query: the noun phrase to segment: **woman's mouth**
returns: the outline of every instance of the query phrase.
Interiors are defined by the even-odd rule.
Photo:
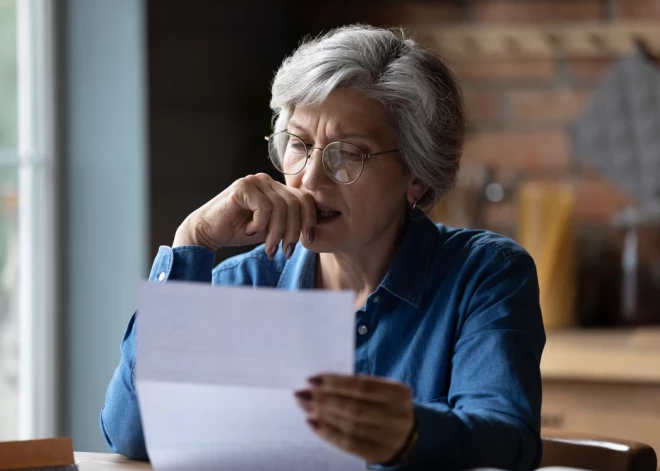
[[[320,224],[330,222],[334,220],[340,216],[341,212],[334,210],[330,208],[323,208],[317,207],[317,223]]]

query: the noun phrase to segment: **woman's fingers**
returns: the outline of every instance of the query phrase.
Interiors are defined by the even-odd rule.
[[[313,239],[316,222],[316,209],[313,198],[309,195],[297,189],[290,188],[273,180],[267,174],[258,174],[244,179],[248,188],[244,191],[249,195],[255,195],[252,199],[255,204],[248,204],[247,209],[253,210],[253,219],[246,227],[246,233],[264,233],[266,253],[272,258],[277,252],[280,242],[285,255],[290,258],[302,232],[306,237]],[[255,194],[259,193],[267,199],[268,204]]]
[[[287,259],[291,257],[296,244],[299,239],[301,231],[302,218],[301,214],[302,210],[302,204],[298,196],[284,185],[275,182],[272,188],[285,202],[287,206],[286,223],[286,228],[282,240],[282,247]]]
[[[265,233],[267,231],[270,218],[273,210],[273,206],[269,198],[260,191],[256,185],[244,185],[237,190],[234,200],[238,205],[252,212],[252,217],[245,227],[245,233],[248,235],[253,235],[261,232]]]
[[[326,395],[317,391],[303,390],[296,393],[296,399],[298,403],[307,413],[309,418],[316,420],[322,423],[326,422],[347,433],[366,437],[378,442],[384,442],[390,445],[400,444],[402,433],[408,427],[410,420],[409,413],[402,409],[391,408],[379,403],[340,396]]]
[[[203,238],[212,240],[214,249],[223,245],[242,245],[252,243],[265,242],[265,250],[271,260],[275,255],[281,243],[284,252],[289,259],[302,233],[312,240],[316,221],[316,210],[313,198],[300,190],[288,187],[271,179],[266,173],[248,176],[238,180],[224,192],[196,211],[194,219],[205,224],[195,224],[195,233],[204,231]]]
[[[409,387],[402,383],[384,378],[364,375],[353,375],[321,374],[309,379],[310,384],[317,388],[326,394],[332,394],[367,400],[384,404],[401,403],[409,403],[412,399],[412,393]]]
[[[295,393],[296,400],[307,415],[308,421],[318,435],[330,442],[373,463],[386,462],[404,446],[409,435],[414,426],[414,416],[411,391],[405,384],[383,378],[354,375],[345,375],[323,374],[309,379],[311,387]]]
[[[270,217],[268,224],[265,242],[265,250],[271,260],[276,254],[280,244],[284,237],[287,226],[287,221],[289,213],[289,203],[281,196],[269,185],[260,181],[257,185],[259,189],[269,200],[272,206]]]
[[[317,391],[309,391],[313,398],[313,407],[311,412],[315,417],[320,418],[327,416],[333,416],[346,418],[358,423],[369,425],[381,425],[386,417],[388,421],[394,422],[398,419],[404,422],[406,417],[403,411],[392,411],[389,407],[384,404],[342,396],[327,394]]]
[[[311,195],[300,190],[296,190],[299,199],[301,203],[301,230],[302,236],[306,238],[311,243],[313,242],[314,238],[315,227],[317,223],[317,214],[315,202]]]
[[[400,446],[402,439],[409,424],[405,414],[393,412],[379,404],[355,399],[336,396],[325,396],[321,397],[317,394],[313,394],[314,400],[305,401],[297,397],[298,403],[307,413],[309,418],[321,424],[327,424],[347,435],[360,439],[364,439],[385,445],[390,450]],[[313,397],[311,393],[303,390],[302,394],[309,393],[309,397]]]
[[[316,210],[313,198],[301,190],[292,188],[275,181],[267,174],[248,175],[236,181],[221,193],[189,215],[177,229],[173,246],[190,245],[203,245],[212,250],[228,245],[243,245],[265,241],[265,249],[270,258],[275,255],[281,241],[285,254],[289,258],[302,233],[312,242],[316,223]]]
[[[389,450],[400,444],[401,436],[400,429],[393,426],[388,426],[388,424],[367,424],[355,421],[345,416],[326,411],[322,416],[316,417],[311,413],[309,418],[316,420],[321,424],[326,424],[338,430],[343,434],[348,435],[357,440],[365,440],[379,444],[385,445]]]
[[[384,463],[388,461],[393,455],[388,447],[384,447],[379,443],[368,438],[356,435],[355,433],[347,433],[333,424],[312,419],[307,419],[308,423],[314,432],[321,438],[347,452],[361,457],[371,464]]]

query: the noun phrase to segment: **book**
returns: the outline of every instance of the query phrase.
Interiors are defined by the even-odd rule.
[[[57,438],[4,442],[0,442],[0,471],[78,471],[74,458],[72,441],[71,437],[61,437]]]

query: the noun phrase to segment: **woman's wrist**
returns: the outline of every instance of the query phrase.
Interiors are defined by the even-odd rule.
[[[204,241],[198,236],[196,234],[194,229],[197,225],[191,221],[189,216],[177,229],[172,246],[174,248],[184,246],[198,246],[206,248],[212,251],[216,251],[219,247],[214,247]]]
[[[409,433],[403,446],[387,463],[383,463],[383,466],[391,466],[399,464],[405,461],[409,457],[418,441],[419,437],[419,433],[416,419],[412,428]]]

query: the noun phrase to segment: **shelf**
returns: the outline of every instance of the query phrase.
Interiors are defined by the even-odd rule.
[[[635,330],[590,330],[548,331],[546,344],[541,363],[543,380],[571,380],[648,383],[660,384],[660,327]]]
[[[639,42],[653,55],[660,53],[660,23],[646,22],[586,23],[582,24],[521,26],[501,25],[469,25],[453,26],[425,24],[408,24],[410,29],[421,43],[436,50],[447,59],[459,61],[547,59],[567,57],[576,58],[614,58],[629,54]]]

